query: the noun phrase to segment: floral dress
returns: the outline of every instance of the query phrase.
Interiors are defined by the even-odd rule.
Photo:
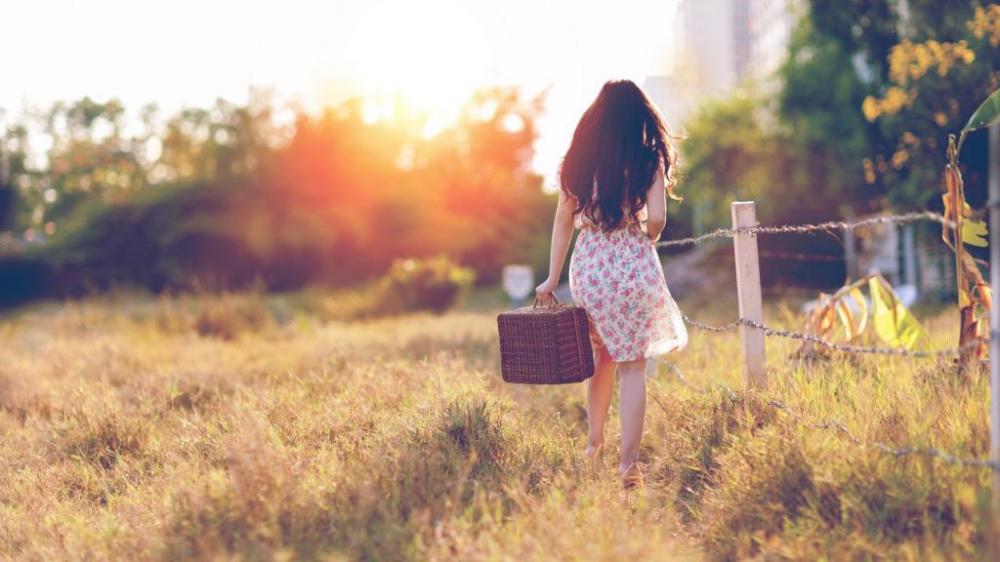
[[[581,213],[575,217],[575,224],[580,230],[571,258],[569,277],[573,299],[587,312],[591,327],[590,336],[595,348],[605,347],[614,362],[643,359],[682,348],[687,344],[687,333],[681,313],[669,291],[654,243],[645,231],[646,210],[644,206],[636,216],[627,216],[623,224],[613,231],[604,231]]]

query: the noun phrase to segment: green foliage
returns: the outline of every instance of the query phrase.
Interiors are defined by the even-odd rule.
[[[76,295],[117,285],[136,285],[154,290],[199,286],[210,290],[244,287],[259,281],[273,291],[313,284],[344,285],[368,281],[385,271],[396,258],[445,255],[475,270],[478,282],[495,282],[505,263],[545,264],[548,228],[555,198],[541,191],[541,178],[526,170],[524,159],[535,135],[534,122],[541,100],[525,100],[513,89],[490,89],[474,95],[455,124],[430,138],[423,134],[426,118],[399,106],[390,120],[366,122],[359,100],[351,100],[318,116],[300,114],[289,140],[276,144],[268,106],[261,101],[242,108],[221,101],[211,110],[186,109],[169,121],[160,157],[142,169],[151,177],[159,177],[160,184],[124,193],[99,191],[66,209],[53,239],[28,251],[45,276],[44,283],[26,283],[11,277],[27,270],[22,265],[0,263],[0,279],[4,286],[33,285],[40,289],[0,297],[12,301],[41,294]],[[90,127],[108,116],[90,101],[71,108],[74,137],[91,144],[98,138]],[[56,201],[69,201],[69,191],[61,190]],[[55,206],[41,213],[48,221]],[[90,162],[84,154],[71,161]]]
[[[135,285],[155,290],[200,286],[212,289],[247,286],[259,278],[268,286],[276,288],[300,282],[301,266],[295,267],[295,247],[284,244],[279,233],[277,241],[263,247],[254,243],[254,236],[269,229],[278,232],[277,215],[269,210],[260,185],[209,185],[197,184],[149,190],[125,202],[117,204],[91,203],[74,218],[75,226],[66,229],[49,244],[34,251],[33,255],[51,264],[56,276],[54,284],[56,293],[76,294],[88,290],[101,290],[116,285]],[[262,224],[256,218],[270,219]]]
[[[869,87],[870,95],[861,106],[866,118],[874,125],[869,134],[873,149],[865,163],[873,175],[886,186],[886,193],[897,205],[920,206],[928,204],[940,189],[941,161],[948,143],[947,137],[962,125],[965,119],[1000,83],[1000,45],[978,30],[975,23],[985,15],[980,2],[942,2],[935,0],[906,3],[897,0],[884,2],[885,8],[876,13],[868,12],[868,2],[858,2],[826,11],[841,11],[840,18],[813,18],[818,30],[835,34],[846,50],[863,60],[872,72]],[[887,32],[844,40],[842,30],[865,15],[871,25]],[[973,194],[985,189],[983,164],[968,162],[973,168],[968,186]],[[819,12],[819,2],[813,2],[814,13]]]
[[[57,102],[40,114],[23,115],[11,118],[0,136],[0,166],[15,188],[17,218],[11,229],[42,229],[51,223],[57,228],[81,206],[93,201],[120,201],[154,185],[203,182],[226,182],[247,177],[259,171],[273,147],[283,137],[273,122],[272,102],[266,93],[253,92],[247,105],[241,106],[220,99],[210,108],[184,108],[172,115],[162,117],[156,104],[147,105],[131,116],[119,100],[96,101],[88,97],[70,103]],[[43,154],[33,149],[29,139],[50,146]],[[32,164],[32,157],[44,164]]]
[[[963,243],[979,247],[988,247],[987,228],[985,221],[978,219],[970,219],[962,222],[962,239]]]
[[[761,98],[747,96],[738,96],[728,100],[706,103],[687,126],[688,134],[682,146],[683,156],[684,192],[694,206],[702,206],[707,224],[724,225],[729,223],[729,203],[735,200],[753,200],[758,202],[758,219],[763,223],[796,223],[833,218],[841,207],[851,201],[841,178],[851,175],[831,162],[837,155],[808,144],[806,129],[775,127]],[[817,253],[813,242],[813,253]]]
[[[961,131],[957,150],[961,152],[961,148],[968,133],[983,128],[988,127],[1000,120],[1000,89],[997,89],[987,98],[982,103],[972,115]]]
[[[396,260],[377,286],[377,300],[376,311],[380,313],[401,313],[410,311],[425,310],[441,313],[453,307],[469,289],[475,279],[475,272],[469,268],[460,266],[444,255],[420,260],[411,258]]]
[[[686,125],[688,135],[682,147],[686,196],[708,210],[707,224],[725,225],[729,222],[729,201],[741,199],[758,200],[758,218],[763,222],[799,222],[837,218],[843,206],[853,206],[874,194],[865,188],[862,160],[870,150],[866,123],[859,109],[867,90],[853,69],[850,53],[835,41],[821,34],[805,18],[793,32],[788,60],[779,72],[781,87],[773,103],[758,94],[740,94],[730,99],[705,104]]]
[[[862,199],[873,197],[872,188],[865,185],[862,160],[869,155],[873,145],[869,135],[870,124],[866,122],[859,108],[867,93],[866,85],[855,69],[855,62],[849,49],[834,39],[818,31],[809,18],[802,18],[793,31],[786,62],[779,70],[780,90],[777,95],[776,113],[779,120],[779,130],[792,159],[807,163],[808,174],[795,176],[793,180],[809,184],[815,192],[834,194],[840,198],[840,204],[831,205],[831,211],[838,212],[841,205],[855,205]],[[782,186],[774,186],[775,196],[782,197]],[[776,178],[776,182],[785,183],[789,178]],[[825,195],[831,202],[833,197]]]
[[[1000,85],[1000,42],[995,28],[998,6],[977,10],[977,2],[906,2],[900,0],[832,2],[817,0],[808,2],[792,35],[787,62],[778,70],[776,104],[756,95],[706,104],[686,126],[691,135],[681,147],[688,172],[685,194],[707,201],[710,224],[727,225],[726,203],[736,197],[757,199],[762,221],[774,218],[804,220],[841,218],[844,207],[864,212],[892,206],[909,209],[931,205],[940,189],[941,165],[949,133],[954,132],[983,99]],[[977,138],[976,156],[967,162],[971,201],[985,198],[985,145]]]
[[[684,170],[684,195],[693,205],[708,209],[709,224],[721,224],[729,214],[728,201],[760,195],[769,176],[769,165],[772,145],[759,120],[758,101],[750,98],[735,98],[726,102],[714,102],[704,105],[687,127],[687,138],[683,144]]]
[[[970,118],[966,125],[962,128],[963,133],[987,127],[1000,120],[1000,88],[987,97]]]

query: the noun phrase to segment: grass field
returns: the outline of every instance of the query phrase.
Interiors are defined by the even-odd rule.
[[[583,386],[544,388],[505,385],[499,378],[494,307],[487,304],[440,316],[422,315],[358,322],[338,321],[336,297],[308,296],[140,297],[124,294],[74,303],[41,305],[0,319],[0,558],[20,560],[290,560],[484,560],[987,559],[991,524],[986,511],[988,472],[919,457],[896,458],[852,443],[838,431],[810,426],[836,419],[865,442],[935,446],[963,457],[988,455],[988,382],[985,377],[957,378],[948,362],[845,356],[807,365],[788,360],[792,342],[768,340],[771,387],[763,396],[743,394],[737,335],[693,332],[691,345],[651,378],[644,447],[647,485],[634,493],[621,490],[613,468],[594,469],[581,459],[586,430]],[[921,315],[936,347],[953,346],[957,323],[950,309]],[[775,325],[798,327],[790,310],[773,308],[766,319]],[[695,302],[687,310],[718,322],[731,319]],[[610,459],[617,458],[617,420],[609,428]]]

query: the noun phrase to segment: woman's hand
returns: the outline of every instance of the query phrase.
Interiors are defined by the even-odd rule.
[[[558,281],[549,278],[536,287],[536,298],[541,302],[547,302],[554,298],[553,292],[558,287]]]

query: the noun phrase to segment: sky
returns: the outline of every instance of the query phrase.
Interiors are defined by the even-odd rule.
[[[559,159],[565,151],[577,119],[607,78],[630,78],[641,84],[645,76],[667,73],[671,61],[676,0],[271,0],[174,0],[165,3],[146,0],[10,0],[3,8],[5,51],[0,106],[9,112],[87,96],[102,101],[115,96],[134,112],[144,103],[157,102],[166,112],[184,105],[210,105],[218,97],[245,103],[250,87],[272,89],[280,99],[294,100],[311,110],[355,96],[389,96],[398,94],[440,119],[450,119],[473,90],[487,85],[517,85],[529,97],[547,89],[546,113],[540,121],[534,166],[552,187]]]

